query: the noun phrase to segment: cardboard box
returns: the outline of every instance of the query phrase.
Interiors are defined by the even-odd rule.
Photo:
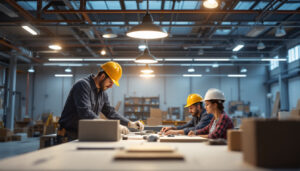
[[[0,128],[0,137],[8,137],[13,135],[13,134],[9,129],[5,128]]]
[[[242,147],[242,130],[238,130],[230,129],[231,130],[227,130],[227,140],[228,150],[233,151],[241,151]]]
[[[27,133],[27,128],[14,128],[14,132],[15,134],[18,133]]]
[[[150,108],[150,117],[160,117],[161,119],[162,115],[162,111],[158,108]]]
[[[300,142],[300,136],[299,132],[300,128],[300,120],[288,120],[266,119],[258,119],[251,118],[242,120],[243,128],[242,140],[243,144],[243,149],[242,147],[244,161],[255,166],[273,168],[300,168],[300,150],[299,146]]]
[[[291,109],[290,116],[291,118],[296,119],[300,118],[300,109],[293,109],[292,111]]]
[[[89,119],[84,119],[79,121],[79,141],[119,141],[121,137],[119,129],[120,120],[109,120],[93,119],[95,120]]]
[[[278,114],[278,118],[281,119],[287,119],[291,117],[290,112],[282,111],[281,110]]]
[[[300,111],[300,99],[298,99],[296,109],[299,109]]]
[[[24,118],[23,121],[26,122],[31,122],[31,118]]]

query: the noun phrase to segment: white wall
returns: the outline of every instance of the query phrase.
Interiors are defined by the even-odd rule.
[[[160,96],[160,108],[165,111],[169,107],[181,107],[181,114],[183,111],[183,106],[189,93],[199,93],[204,97],[206,91],[210,88],[216,88],[220,89],[224,92],[227,101],[224,108],[227,110],[228,104],[227,102],[233,100],[238,100],[238,94],[240,93],[241,100],[246,102],[250,101],[252,105],[259,107],[261,112],[265,112],[265,103],[266,93],[263,85],[264,81],[264,67],[259,66],[248,67],[249,74],[247,78],[210,77],[190,78],[179,76],[170,76],[166,75],[148,79],[142,78],[131,74],[125,73],[120,81],[120,87],[113,86],[113,88],[107,91],[112,105],[115,106],[119,100],[123,102],[125,94],[126,96]],[[66,99],[71,88],[74,82],[82,77],[86,76],[90,73],[97,73],[97,68],[73,68],[73,74],[76,75],[72,78],[58,78],[54,77],[54,73],[63,73],[63,68],[54,68],[49,67],[45,68],[36,69],[34,85],[34,115],[36,120],[39,114],[47,112],[53,112],[55,116],[60,116],[62,110]],[[26,79],[18,79],[18,83],[17,90],[22,92],[25,96]],[[221,68],[215,74],[233,73],[232,69],[228,68]],[[238,92],[238,79],[240,79],[240,88],[241,92]],[[121,103],[120,113],[123,113],[123,103]],[[27,75],[18,75],[18,78],[26,76]]]

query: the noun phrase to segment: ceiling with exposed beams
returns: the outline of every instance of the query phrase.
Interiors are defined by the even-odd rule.
[[[146,0],[19,0],[2,0],[0,4],[0,61],[8,64],[8,55],[14,50],[33,63],[42,63],[49,62],[49,58],[97,58],[107,60],[126,61],[131,64],[135,62],[126,59],[135,59],[141,52],[138,47],[146,41],[127,37],[126,33],[131,27],[140,23],[146,11]],[[152,54],[161,59],[160,63],[175,63],[179,61],[166,59],[189,59],[185,62],[193,63],[193,58],[231,58],[240,59],[276,56],[279,50],[296,40],[300,38],[300,0],[218,0],[219,4],[216,10],[206,9],[201,0],[149,0],[149,9],[155,24],[159,25],[167,31],[169,35],[166,39],[148,40],[148,46]],[[21,28],[24,23],[28,23],[35,27],[40,33],[37,37],[30,34]],[[55,41],[59,42],[64,48],[60,51],[49,50],[48,45]],[[115,38],[107,39],[102,37],[109,27],[113,32],[119,36]],[[242,41],[246,46],[236,53],[232,51],[238,41]],[[276,37],[275,33],[278,28],[284,28],[287,34],[281,37]],[[260,41],[266,46],[263,50],[256,47]],[[104,49],[108,52],[105,56],[99,53]],[[235,63],[246,63],[238,59]]]

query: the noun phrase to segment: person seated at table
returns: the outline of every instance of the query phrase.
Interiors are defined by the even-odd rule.
[[[213,114],[213,116],[214,116],[209,125],[201,129],[195,130],[190,131],[188,134],[190,136],[198,135],[205,138],[215,139],[220,138],[227,139],[227,130],[233,128],[233,124],[231,120],[224,110],[224,106],[225,98],[224,93],[217,89],[210,89],[206,92],[205,99],[204,97],[206,111]]]
[[[185,107],[188,107],[189,109],[189,113],[191,113],[193,117],[191,121],[184,125],[175,127],[166,127],[162,128],[161,133],[165,133],[165,135],[173,135],[182,134],[186,135],[190,132],[189,131],[203,128],[208,125],[213,117],[213,115],[211,114],[207,114],[206,111],[203,106],[203,98],[198,94],[190,94],[187,99],[187,103]]]

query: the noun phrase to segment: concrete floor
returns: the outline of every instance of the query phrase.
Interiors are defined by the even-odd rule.
[[[21,141],[20,141],[0,142],[0,160],[5,158],[14,156],[38,150],[40,145],[40,141],[39,137],[27,138],[27,134],[17,134],[19,135],[23,136],[22,137]]]

